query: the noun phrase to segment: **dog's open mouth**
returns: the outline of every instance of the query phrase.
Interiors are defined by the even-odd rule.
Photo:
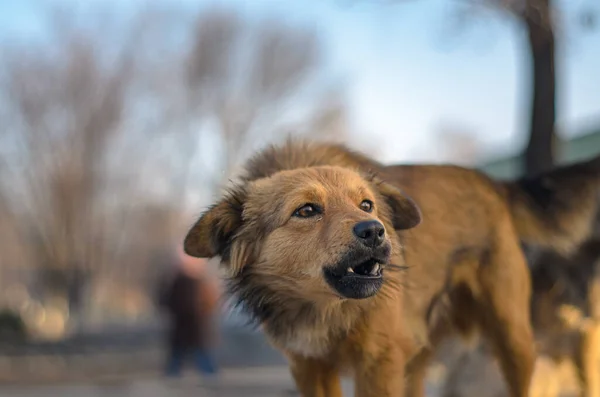
[[[346,275],[352,275],[360,277],[382,277],[382,265],[375,259],[370,259],[366,261],[358,264],[354,266],[348,266],[346,270]]]
[[[327,282],[341,297],[351,299],[364,299],[375,295],[379,290],[383,284],[383,273],[384,263],[381,259],[373,258],[354,263],[346,261],[339,264],[335,267],[329,267],[324,269],[324,275]]]

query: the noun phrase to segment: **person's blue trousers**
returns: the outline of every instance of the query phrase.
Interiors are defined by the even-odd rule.
[[[212,375],[217,373],[217,368],[212,356],[209,352],[199,348],[194,349],[173,349],[170,353],[167,362],[165,372],[167,376],[174,377],[180,376],[182,372],[184,364],[188,359],[192,359],[196,370],[205,375]]]

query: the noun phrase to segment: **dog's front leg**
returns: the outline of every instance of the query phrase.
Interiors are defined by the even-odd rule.
[[[332,363],[328,363],[322,360],[302,357],[290,357],[290,368],[297,387],[302,397],[342,397],[342,390],[339,375],[337,369]]]
[[[356,366],[355,383],[355,397],[403,397],[405,393],[405,383],[404,379],[405,365],[405,360],[403,352],[393,349],[381,356],[376,358],[365,358]]]

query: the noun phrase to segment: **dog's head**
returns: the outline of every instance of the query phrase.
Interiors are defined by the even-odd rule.
[[[305,299],[334,298],[362,299],[374,296],[383,285],[383,274],[393,255],[397,255],[398,244],[396,230],[410,229],[420,223],[421,217],[418,207],[398,189],[374,177],[366,176],[347,168],[332,166],[319,166],[278,172],[268,177],[250,181],[232,191],[202,215],[190,231],[184,243],[186,253],[198,257],[220,256],[231,277],[241,277],[246,272],[260,275],[273,288]]]

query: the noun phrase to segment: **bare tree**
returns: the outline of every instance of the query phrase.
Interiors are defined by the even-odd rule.
[[[523,171],[528,175],[536,175],[553,167],[559,142],[556,132],[556,45],[556,36],[565,32],[562,15],[555,0],[469,0],[466,2],[472,6],[467,8],[467,12],[472,12],[475,7],[487,7],[507,13],[519,20],[526,31],[528,52],[531,59],[531,88],[529,126],[524,156]],[[580,6],[578,25],[586,29],[594,28],[595,14],[594,8]]]
[[[219,185],[230,176],[235,168],[252,150],[282,134],[288,122],[287,118],[292,107],[301,107],[303,98],[322,103],[323,107],[310,109],[303,117],[303,122],[321,117],[345,119],[343,111],[334,115],[331,108],[342,109],[342,101],[324,103],[330,97],[328,87],[315,93],[322,64],[319,41],[313,31],[287,25],[273,20],[267,20],[251,26],[235,14],[221,9],[215,9],[200,15],[195,24],[195,32],[191,49],[184,61],[187,93],[186,111],[213,123],[212,133],[216,135],[220,148],[216,166],[217,170],[209,184],[211,189]],[[198,139],[203,139],[198,133],[198,123],[194,123],[181,141],[190,156],[197,148]],[[318,129],[334,127],[316,123],[309,134],[315,136]],[[194,120],[193,115],[186,120]]]
[[[49,51],[34,53],[16,52],[6,61],[5,92],[9,99],[9,108],[13,117],[13,123],[4,126],[15,140],[19,140],[22,159],[15,167],[18,176],[13,179],[13,189],[21,193],[19,200],[23,208],[22,227],[36,245],[32,249],[51,289],[66,290],[71,309],[75,314],[79,309],[78,288],[85,279],[80,277],[101,259],[104,249],[101,236],[103,219],[97,213],[105,186],[103,171],[106,149],[121,123],[128,83],[131,76],[133,61],[131,49],[125,46],[124,51],[112,67],[106,67],[91,42],[78,35],[70,35],[61,41],[63,48],[55,53]]]
[[[321,86],[319,42],[313,32],[269,21],[252,26],[231,11],[215,9],[198,15],[183,27],[163,21],[160,14],[142,14],[134,24],[119,28],[119,47],[100,32],[69,25],[65,14],[55,14],[51,42],[38,47],[2,48],[0,106],[4,122],[0,129],[4,162],[0,171],[5,182],[0,198],[19,228],[18,232],[31,253],[45,293],[66,299],[75,318],[81,310],[81,287],[100,271],[122,277],[143,279],[143,265],[149,263],[151,254],[171,244],[182,220],[182,198],[196,181],[195,189],[215,190],[251,150],[290,131],[311,136],[319,134],[342,135],[346,127],[343,94]],[[197,160],[199,148],[213,155],[206,159]],[[172,45],[182,38],[185,45]],[[306,110],[298,117],[298,108]]]
[[[531,74],[532,78],[529,128],[527,144],[524,153],[524,170],[526,174],[533,175],[551,169],[554,165],[556,138],[555,124],[556,120],[556,80],[555,57],[556,11],[553,0],[474,0],[473,2],[481,5],[494,7],[507,12],[520,20],[527,31],[527,43],[531,61]]]
[[[459,25],[464,26],[466,21],[475,17],[480,17],[491,10],[502,12],[515,18],[521,22],[527,33],[527,45],[531,60],[531,93],[529,115],[529,126],[527,134],[527,144],[524,151],[524,160],[523,169],[527,175],[534,175],[553,167],[558,143],[555,126],[556,120],[556,70],[555,66],[556,36],[562,26],[559,25],[560,13],[555,0],[465,0],[456,2]],[[578,23],[586,29],[595,28],[596,13],[592,7],[581,7],[580,17]],[[383,4],[395,4],[404,2],[404,0],[373,0]]]
[[[531,110],[528,142],[524,154],[524,169],[527,174],[534,175],[550,169],[554,166],[554,148],[556,141],[555,123],[556,119],[556,81],[555,58],[555,40],[554,25],[551,14],[552,6],[550,0],[528,0],[521,11],[515,10],[516,14],[524,23],[527,29],[529,50],[531,55],[533,84],[532,85]]]

